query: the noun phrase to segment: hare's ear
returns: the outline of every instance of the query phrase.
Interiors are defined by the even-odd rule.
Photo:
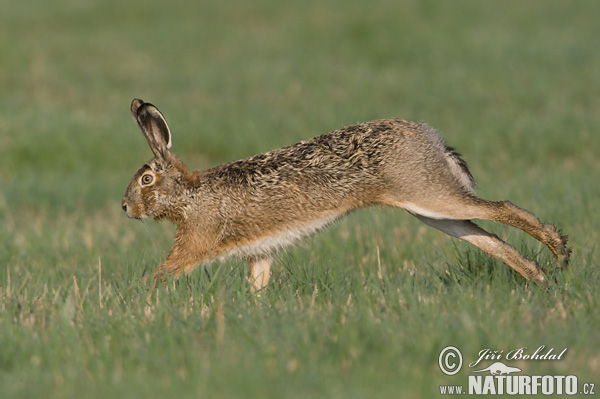
[[[156,157],[167,160],[170,154],[169,150],[172,144],[170,131],[165,119],[158,109],[150,103],[144,103],[142,100],[134,99],[131,105],[131,111],[136,121],[146,138],[151,149]]]

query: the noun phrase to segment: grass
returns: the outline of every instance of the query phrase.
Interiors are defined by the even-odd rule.
[[[0,387],[3,397],[239,397],[292,398],[435,397],[441,384],[465,384],[467,368],[452,378],[441,373],[437,364],[440,349],[452,344],[473,361],[479,350],[549,347],[569,349],[561,362],[513,362],[530,374],[576,374],[581,382],[596,382],[600,371],[598,250],[600,220],[597,211],[600,142],[595,127],[599,125],[596,69],[600,59],[597,47],[599,9],[594,2],[531,1],[524,3],[389,1],[307,1],[296,4],[263,0],[250,3],[216,2],[83,2],[60,0],[50,3],[37,0],[12,4],[0,17],[0,250]],[[570,270],[558,274],[547,250],[523,233],[489,223],[482,223],[544,266],[558,281],[548,292],[527,284],[507,267],[471,247],[432,230],[400,210],[372,209],[357,212],[318,236],[277,257],[271,285],[259,296],[250,294],[244,264],[232,258],[150,292],[140,278],[165,258],[174,227],[149,221],[136,223],[123,216],[119,202],[131,175],[151,154],[127,110],[134,96],[155,103],[165,113],[174,135],[174,151],[193,167],[203,168],[281,146],[355,122],[394,116],[427,121],[465,156],[486,199],[509,199],[568,232],[574,251]]]

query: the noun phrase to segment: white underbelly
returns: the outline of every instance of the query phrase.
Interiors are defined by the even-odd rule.
[[[257,257],[264,256],[276,251],[292,245],[296,243],[300,240],[313,234],[326,227],[334,222],[346,212],[340,212],[329,215],[298,226],[291,226],[285,229],[272,234],[260,237],[254,241],[233,248],[230,252],[223,256],[223,258],[231,256],[248,257]]]

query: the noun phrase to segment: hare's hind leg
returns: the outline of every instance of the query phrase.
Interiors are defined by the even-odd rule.
[[[568,237],[560,233],[554,225],[542,223],[535,215],[528,211],[515,205],[509,201],[504,201],[496,202],[477,199],[482,202],[487,210],[487,217],[482,218],[498,222],[521,229],[548,247],[557,261],[559,267],[564,268],[568,266],[569,259],[571,251],[567,246]]]
[[[474,196],[467,196],[469,197],[459,199],[453,207],[446,212],[448,219],[461,219],[465,220],[476,219],[483,219],[497,222],[505,224],[509,226],[519,228],[547,246],[556,260],[559,267],[563,268],[567,266],[571,250],[567,246],[567,236],[563,235],[552,224],[544,224],[532,213],[515,205],[509,201],[490,201]]]
[[[544,273],[535,262],[529,260],[522,256],[514,247],[500,239],[495,235],[489,233],[472,222],[468,220],[435,219],[415,214],[413,215],[425,223],[442,231],[447,234],[464,240],[478,247],[490,255],[501,260],[528,280],[533,280],[541,284],[545,284],[545,277]]]
[[[567,267],[571,250],[567,246],[567,236],[562,235],[553,225],[542,223],[534,214],[507,201],[490,201],[470,195],[462,195],[450,194],[442,201],[425,201],[417,206],[413,203],[402,203],[400,206],[415,214],[434,219],[466,220],[477,219],[483,219],[497,222],[521,229],[548,247],[557,261],[559,267]]]
[[[250,268],[250,276],[249,280],[252,285],[251,287],[251,291],[254,292],[260,291],[262,289],[268,284],[270,276],[270,270],[272,259],[270,258],[262,258],[248,261]]]

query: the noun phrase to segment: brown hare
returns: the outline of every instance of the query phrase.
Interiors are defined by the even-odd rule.
[[[405,209],[425,223],[451,236],[465,240],[505,263],[528,280],[544,283],[545,275],[536,262],[526,259],[512,246],[474,224],[471,219],[486,219],[519,228],[547,246],[561,267],[567,267],[570,251],[566,246],[567,240],[554,226],[542,223],[531,213],[507,201],[488,201],[476,196],[473,177],[459,154],[442,140],[434,129],[425,124],[397,119],[378,120],[347,127],[289,146],[203,171],[188,171],[186,165],[171,152],[171,133],[163,115],[151,104],[135,98],[131,105],[131,111],[155,156],[135,173],[124,195],[122,207],[130,218],[168,219],[177,225],[175,243],[166,259],[154,272],[155,282],[167,276],[177,277],[213,260],[236,255],[250,264],[250,280],[255,291],[268,284],[273,252],[321,230],[352,210],[373,205],[388,205]]]

